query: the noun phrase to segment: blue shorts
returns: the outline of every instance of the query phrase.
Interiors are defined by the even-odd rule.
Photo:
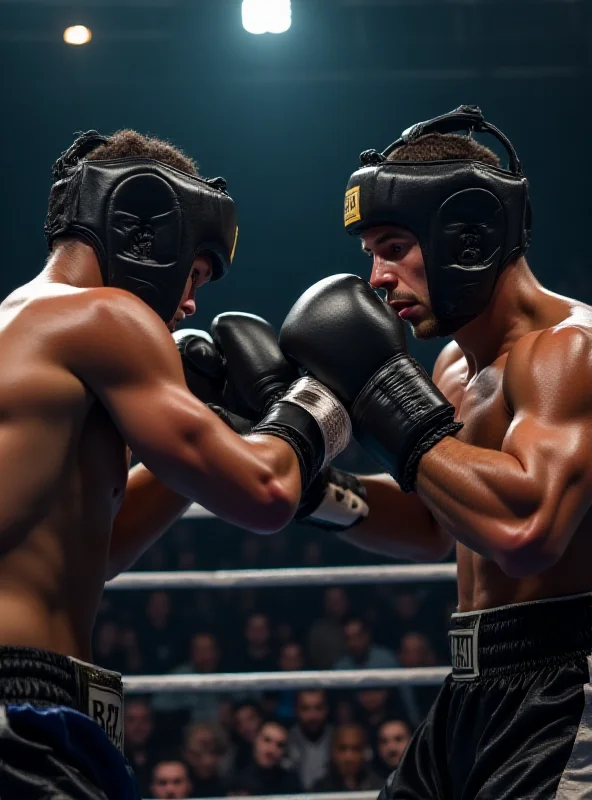
[[[0,799],[8,800],[140,800],[140,795],[132,770],[120,749],[122,736],[122,704],[118,703],[114,675],[62,656],[21,648],[0,648]]]
[[[36,708],[30,705],[0,706],[0,797],[4,800],[47,800],[54,797],[65,800],[139,800],[140,796],[133,773],[124,756],[111,742],[99,725],[82,713],[66,707]]]

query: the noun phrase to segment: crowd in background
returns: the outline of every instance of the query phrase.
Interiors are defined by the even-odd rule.
[[[94,656],[97,664],[127,674],[193,674],[433,666],[449,664],[446,640],[447,618],[457,602],[453,582],[448,583],[211,590],[106,591],[95,629]],[[143,797],[178,798],[378,789],[397,765],[413,730],[425,715],[435,695],[437,687],[408,687],[387,689],[254,692],[235,694],[190,691],[126,697],[124,724],[126,754],[137,775]],[[382,559],[345,544],[336,536],[298,525],[269,538],[238,531],[216,519],[179,522],[136,566],[144,570],[229,569],[376,564]]]

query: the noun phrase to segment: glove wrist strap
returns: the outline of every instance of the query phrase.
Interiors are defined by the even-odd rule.
[[[351,437],[351,422],[345,409],[327,388],[312,378],[302,378],[294,383],[280,401],[275,404],[261,422],[254,427],[252,432],[274,435],[282,438],[292,446],[299,460],[303,490],[307,488],[319,471],[342,451],[347,445]]]
[[[412,357],[405,353],[399,353],[387,361],[383,366],[368,382],[355,400],[351,410],[355,436],[363,447],[390,472],[405,492],[414,491],[417,470],[421,457],[444,437],[455,433],[463,427],[462,423],[454,421],[455,410],[438,389],[422,366]]]

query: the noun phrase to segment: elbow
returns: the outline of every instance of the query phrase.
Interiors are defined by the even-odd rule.
[[[513,532],[507,536],[495,557],[495,561],[504,573],[509,577],[518,579],[525,578],[541,573],[553,567],[562,556],[564,548],[558,546],[555,538],[551,534],[549,526],[534,522],[528,527]]]
[[[297,509],[298,499],[283,480],[273,478],[265,483],[261,488],[261,492],[258,498],[257,506],[254,510],[252,524],[250,528],[253,532],[263,535],[276,533],[285,528],[292,520]]]

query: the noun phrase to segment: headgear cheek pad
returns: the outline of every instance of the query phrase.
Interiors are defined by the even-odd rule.
[[[529,244],[531,219],[528,186],[512,145],[502,133],[485,121],[479,109],[471,106],[462,106],[454,112],[412,127],[382,154],[372,151],[361,153],[362,167],[350,177],[345,197],[344,219],[347,232],[356,236],[379,225],[397,225],[411,230],[417,238],[423,255],[432,309],[438,322],[440,335],[451,334],[482,312],[490,300],[497,278],[507,263],[525,252]],[[510,170],[505,170],[474,160],[454,160],[419,162],[386,160],[386,156],[405,144],[431,132],[446,133],[463,128],[490,132],[504,144],[510,156]]]
[[[127,290],[144,300],[166,323],[172,319],[180,303],[193,261],[199,254],[209,254],[213,263],[213,281],[223,276],[232,262],[238,232],[234,203],[225,190],[226,184],[222,178],[208,180],[193,176],[150,158],[122,158],[106,160],[83,160],[83,156],[107,139],[91,132],[79,138],[54,166],[55,181],[50,194],[50,212],[46,221],[45,230],[49,246],[59,237],[72,235],[86,239],[95,249],[105,285]]]

